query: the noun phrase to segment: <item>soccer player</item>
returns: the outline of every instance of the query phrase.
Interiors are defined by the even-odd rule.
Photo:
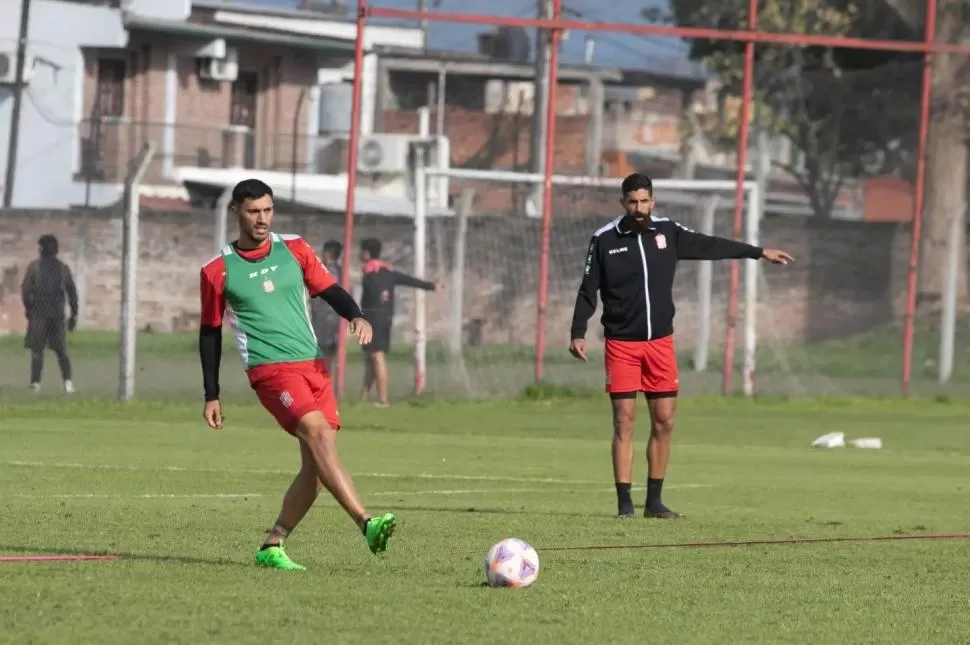
[[[407,286],[429,291],[443,291],[443,285],[427,281],[396,271],[387,263],[381,260],[382,243],[374,237],[362,240],[360,247],[360,257],[363,267],[361,306],[366,317],[373,324],[374,332],[372,341],[364,345],[365,359],[365,371],[362,396],[363,400],[369,400],[371,391],[376,382],[378,394],[378,406],[385,407],[389,405],[386,354],[390,350],[391,331],[394,313],[394,290],[396,286]]]
[[[30,390],[34,392],[40,391],[45,348],[49,347],[56,355],[63,382],[64,391],[72,394],[75,390],[72,378],[72,368],[67,349],[66,331],[73,331],[76,326],[79,306],[77,290],[71,271],[68,266],[58,259],[59,246],[57,238],[49,233],[39,237],[39,258],[28,265],[21,287],[22,300],[28,324],[25,339],[25,347],[31,350],[30,381]],[[70,307],[70,317],[65,320],[65,303]]]
[[[335,369],[333,360],[337,350],[339,323],[339,317],[331,306],[321,299],[311,299],[311,308],[313,328],[317,338],[318,344],[331,372]],[[342,274],[342,267],[340,263],[342,244],[332,239],[324,243],[322,248],[321,259],[325,267],[339,285]]]
[[[310,247],[301,237],[270,232],[274,211],[272,188],[257,179],[247,179],[234,186],[230,207],[238,220],[239,236],[201,269],[201,321],[199,341],[205,399],[203,416],[211,429],[223,428],[219,381],[222,340],[221,330],[224,317],[230,324],[250,382],[260,401],[282,428],[299,440],[301,468],[284,496],[281,512],[256,557],[257,565],[286,570],[306,569],[289,558],[283,543],[309,510],[323,486],[328,490],[357,524],[373,553],[383,552],[397,522],[394,514],[370,515],[359,498],[351,478],[338,456],[336,438],[341,422],[325,361],[321,357],[309,317],[307,297],[322,298],[341,316],[350,321],[349,330],[362,344],[371,341],[372,330],[352,296],[339,286]]]
[[[633,442],[637,395],[642,392],[646,398],[652,426],[647,447],[648,475],[644,517],[673,519],[683,516],[663,505],[661,492],[669,458],[679,380],[673,336],[673,281],[678,260],[764,259],[775,264],[787,264],[794,259],[783,251],[759,248],[741,242],[700,234],[668,219],[652,215],[655,202],[652,180],[644,174],[632,174],[623,180],[621,203],[626,213],[596,231],[590,242],[571,324],[570,352],[580,360],[587,361],[585,337],[589,319],[596,310],[598,293],[603,303],[602,323],[605,334],[606,390],[611,398],[613,418],[612,460],[618,505],[618,518],[634,517],[631,489],[634,450]]]

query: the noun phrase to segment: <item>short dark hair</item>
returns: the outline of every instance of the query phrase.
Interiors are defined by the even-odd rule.
[[[647,191],[653,196],[653,183],[651,178],[645,174],[641,173],[635,173],[626,177],[622,183],[621,188],[621,192],[624,197],[628,194],[642,189]]]
[[[380,257],[382,246],[381,242],[376,238],[367,238],[362,240],[360,246],[361,250],[367,252],[372,258],[376,259]]]
[[[56,256],[59,251],[59,244],[57,238],[51,234],[44,234],[38,240],[40,250],[43,255],[52,256]]]
[[[342,252],[343,245],[339,241],[331,239],[327,241],[323,244],[322,250],[324,253],[328,253],[333,256],[335,260],[339,258]]]
[[[240,181],[233,187],[231,202],[234,205],[240,205],[248,199],[258,199],[267,196],[273,197],[273,192],[270,186],[259,179],[251,178]]]

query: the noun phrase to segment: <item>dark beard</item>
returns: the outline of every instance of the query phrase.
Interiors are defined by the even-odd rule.
[[[623,228],[636,233],[642,233],[648,231],[651,225],[651,217],[648,215],[641,217],[626,215],[622,221]]]

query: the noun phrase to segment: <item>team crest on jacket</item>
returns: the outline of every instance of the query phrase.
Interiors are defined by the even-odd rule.
[[[662,250],[666,248],[667,244],[665,235],[659,232],[655,237],[656,245],[658,249]]]
[[[273,293],[275,290],[275,285],[271,280],[267,279],[263,282],[264,293]]]

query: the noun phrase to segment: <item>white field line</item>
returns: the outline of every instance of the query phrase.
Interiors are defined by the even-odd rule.
[[[263,493],[198,493],[176,494],[157,493],[137,494],[120,494],[76,493],[74,494],[0,494],[0,499],[227,499],[256,498],[276,495],[267,495]],[[441,496],[464,495],[489,495],[551,492],[546,488],[517,488],[515,489],[457,489],[368,492],[366,496],[415,496],[422,495]],[[613,490],[604,488],[587,492],[605,493]],[[702,485],[687,485],[680,485],[680,488],[698,488]],[[631,490],[639,490],[636,486]]]
[[[269,496],[262,493],[198,493],[176,494],[157,493],[137,494],[119,494],[76,493],[72,494],[0,494],[0,499],[226,499],[255,498]],[[366,494],[370,496],[398,496],[402,497],[424,495],[439,496],[462,495],[493,495],[549,492],[549,489],[531,488],[517,488],[515,489],[455,489],[396,491],[379,491]],[[678,488],[696,488],[704,486],[685,484]],[[604,488],[589,492],[612,492],[612,490]],[[639,490],[635,486],[633,490]]]
[[[190,468],[174,466],[147,467],[131,465],[89,464],[62,462],[14,461],[3,461],[0,465],[16,467],[107,470],[167,472],[263,474],[293,475],[295,471],[288,471],[277,469],[241,469]],[[440,473],[419,473],[403,474],[372,472],[352,473],[353,478],[421,479],[455,481],[470,481],[576,485],[602,485],[604,480],[578,480],[570,479],[448,474]],[[701,484],[672,484],[664,485],[673,488],[700,488],[709,486]]]

